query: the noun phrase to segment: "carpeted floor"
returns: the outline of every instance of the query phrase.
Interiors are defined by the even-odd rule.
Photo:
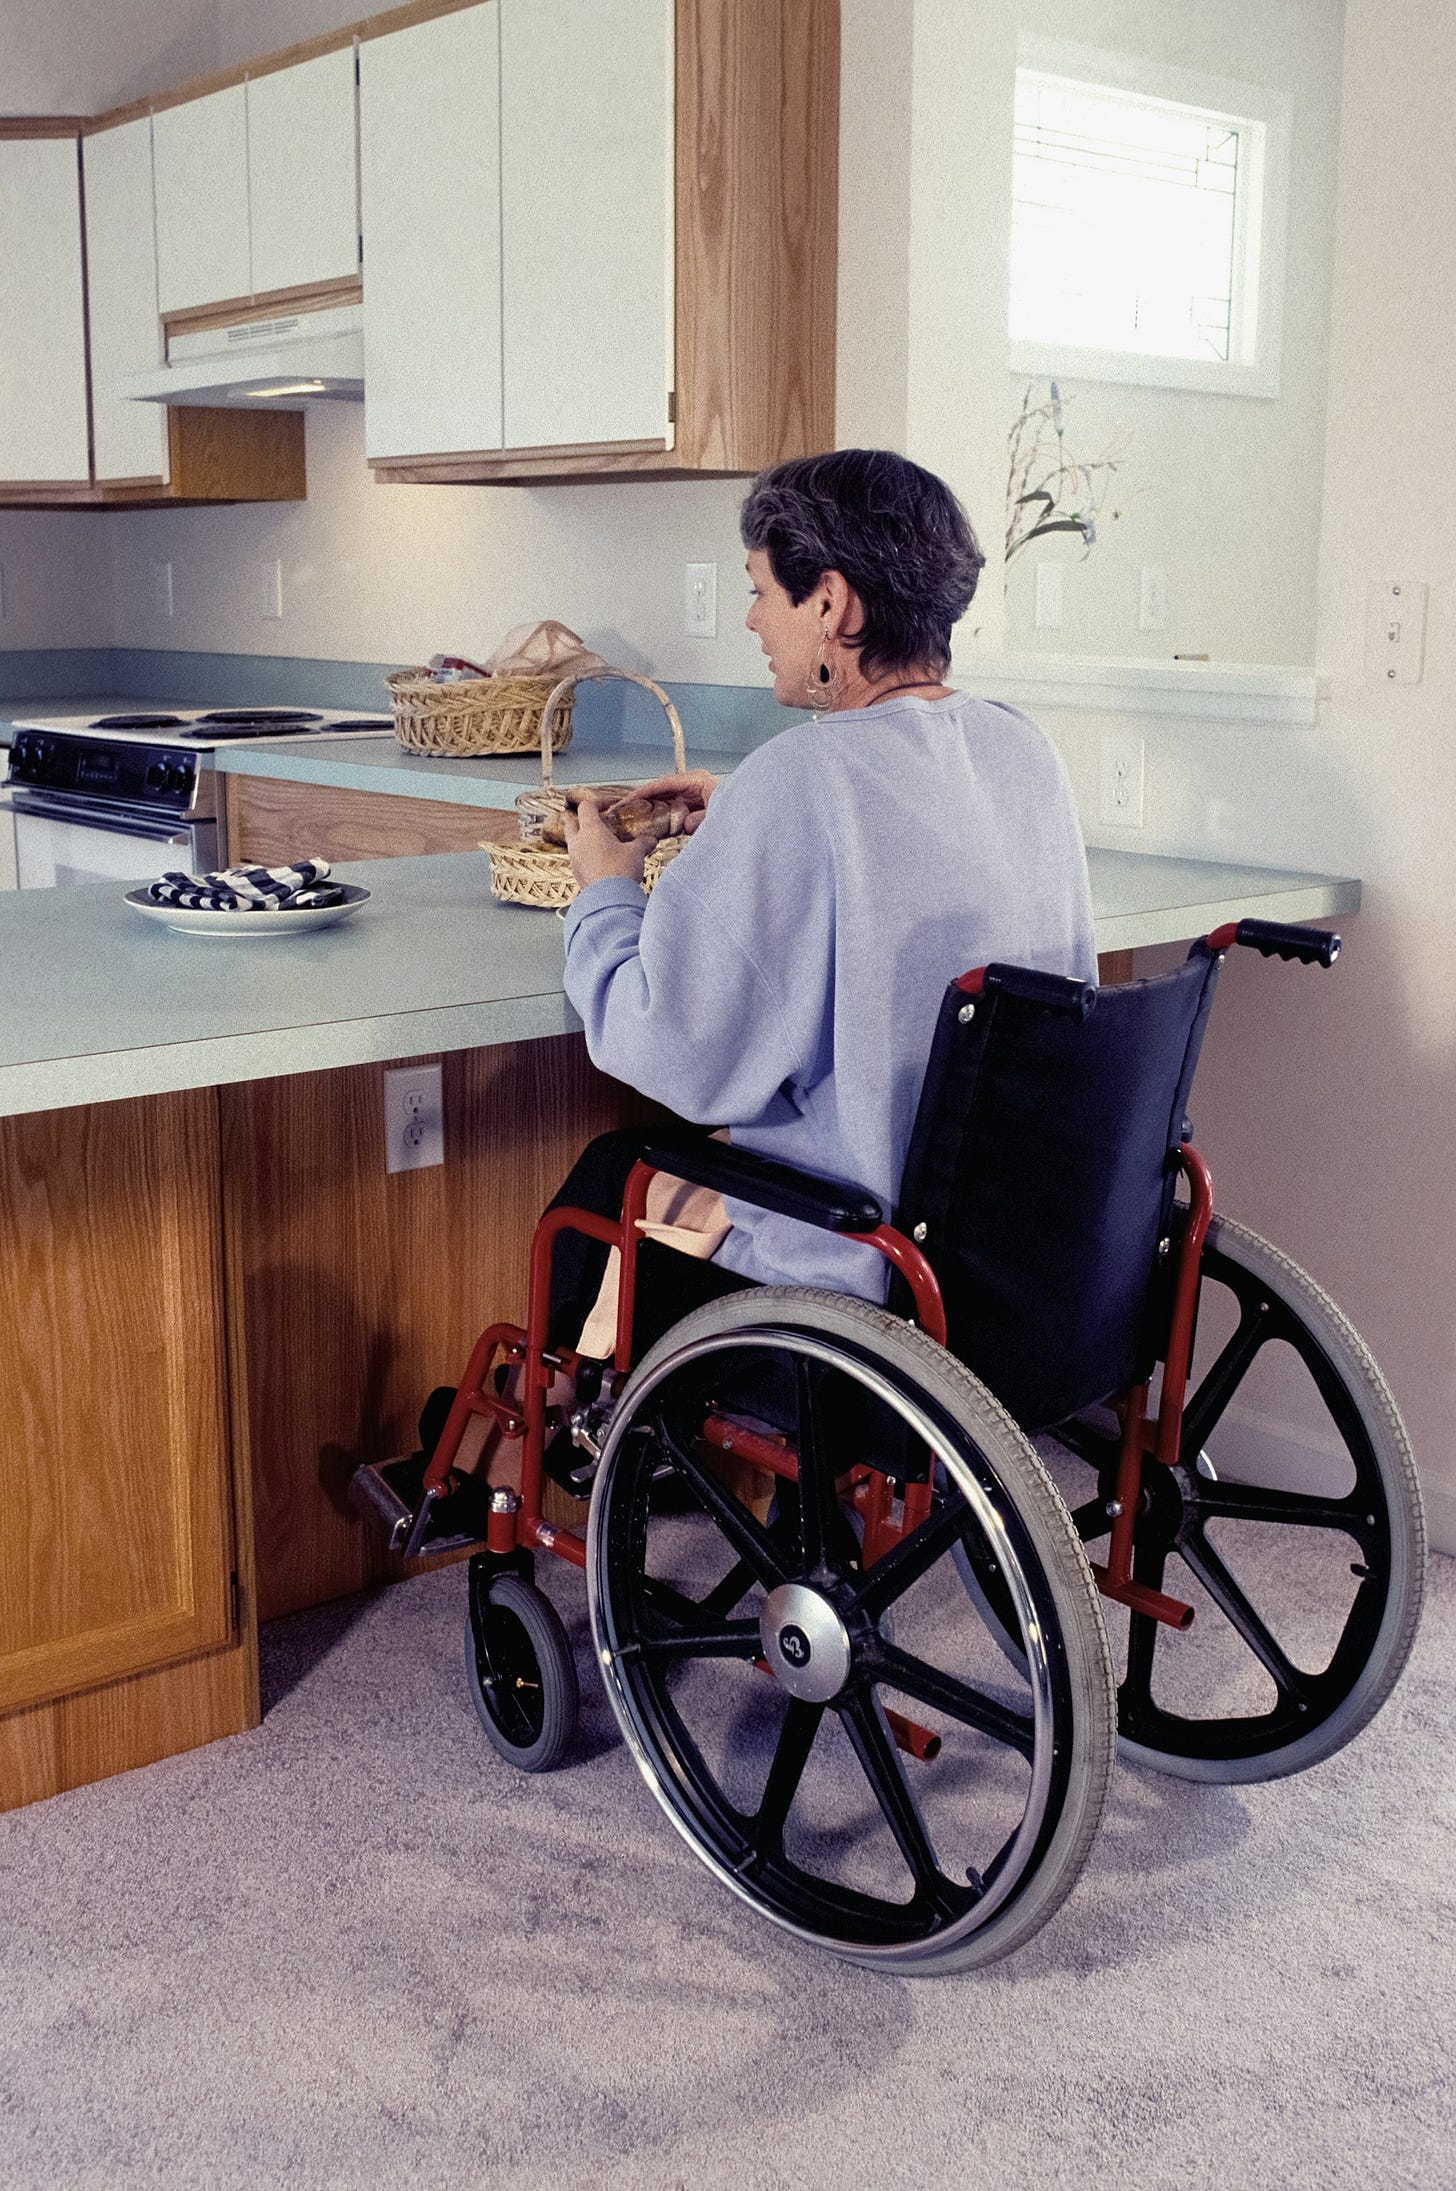
[[[600,1691],[588,1688],[580,1764],[530,1780],[497,1763],[478,1732],[459,1674],[463,1570],[277,1624],[265,1637],[266,1718],[256,1733],[0,1818],[0,2184],[6,2186],[343,2187],[393,2185],[770,2191],[864,2185],[1218,2191],[1436,2191],[1456,2184],[1456,1866],[1456,1562],[1434,1561],[1426,1623],[1402,1687],[1353,1748],[1299,1779],[1241,1790],[1206,1789],[1122,1769],[1099,1844],[1073,1900],[1021,1954],[976,1977],[901,1983],[801,1951],[719,1888],[664,1823],[620,1745]],[[563,1572],[550,1585],[585,1647],[581,1580]]]

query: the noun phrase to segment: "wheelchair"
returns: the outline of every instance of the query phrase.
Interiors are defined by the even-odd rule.
[[[721,1883],[797,1938],[882,1971],[938,1974],[988,1963],[1030,1939],[1071,1891],[1097,1833],[1115,1755],[1192,1781],[1245,1782],[1297,1772],[1337,1752],[1378,1712],[1409,1656],[1420,1608],[1426,1535],[1411,1446],[1381,1372],[1343,1314],[1288,1256],[1214,1211],[1210,1175],[1190,1144],[1189,1093],[1221,965],[1233,945],[1329,968],[1339,937],[1245,919],[1198,940],[1176,972],[1109,990],[996,964],[951,983],[939,1015],[893,1224],[872,1195],[712,1140],[644,1146],[616,1218],[553,1206],[533,1237],[526,1325],[489,1326],[412,1460],[358,1471],[361,1498],[407,1553],[485,1538],[470,1562],[465,1677],[487,1737],[525,1771],[557,1765],[570,1749],[579,1703],[575,1663],[558,1613],[534,1582],[533,1556],[549,1553],[585,1570],[595,1659],[627,1746],[667,1818]],[[634,1359],[634,1283],[647,1184],[657,1169],[875,1248],[890,1266],[888,1305],[804,1287],[750,1286],[697,1307]],[[615,1354],[603,1365],[547,1345],[553,1245],[570,1228],[620,1251]],[[478,1484],[453,1467],[475,1416],[524,1441],[521,1490]],[[546,1469],[590,1497],[585,1533],[542,1517]],[[577,1388],[569,1414],[550,1397],[562,1371]]]

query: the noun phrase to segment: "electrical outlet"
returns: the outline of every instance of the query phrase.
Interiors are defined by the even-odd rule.
[[[1142,827],[1144,818],[1144,740],[1136,735],[1103,736],[1100,743],[1098,817],[1099,823],[1120,827]]]
[[[437,1063],[387,1069],[384,1075],[384,1100],[386,1171],[391,1173],[443,1164],[444,1158],[442,1067]]]
[[[1371,582],[1368,590],[1365,656],[1366,675],[1382,682],[1418,683],[1422,679],[1427,600],[1426,583],[1410,580]]]
[[[1044,561],[1035,566],[1034,624],[1037,629],[1052,629],[1061,627],[1063,619],[1063,580],[1064,566],[1058,562]]]
[[[5,574],[4,565],[0,563],[0,621],[5,620],[7,613]]]
[[[1167,612],[1167,582],[1165,570],[1154,567],[1144,567],[1141,572],[1140,589],[1139,629],[1145,633],[1164,629]]]
[[[259,568],[258,606],[260,615],[267,620],[281,620],[283,616],[283,572],[280,558],[266,559]]]
[[[155,612],[162,619],[173,619],[175,614],[174,564],[169,560],[153,564],[153,591]]]
[[[690,563],[685,566],[685,597],[684,628],[688,635],[712,639],[717,635],[717,563]]]

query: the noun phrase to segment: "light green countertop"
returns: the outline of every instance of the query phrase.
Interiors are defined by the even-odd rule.
[[[432,758],[406,752],[390,734],[375,737],[260,740],[220,748],[214,757],[218,773],[271,778],[387,795],[422,798],[489,809],[511,810],[520,791],[537,788],[542,780],[539,751],[499,757]],[[608,781],[643,782],[672,769],[671,744],[594,744],[578,737],[554,762],[556,780],[563,785]],[[688,765],[720,775],[730,772],[745,756],[690,748]]]
[[[376,893],[359,915],[310,935],[237,940],[175,934],[127,909],[117,883],[0,895],[0,1116],[536,1038],[580,1027],[562,989],[562,929],[556,915],[497,905],[488,894],[486,856],[458,853],[351,864],[336,872]],[[1239,914],[1300,921],[1355,911],[1361,890],[1350,880],[1093,850],[1089,855],[1099,949],[1114,950],[1186,939]]]

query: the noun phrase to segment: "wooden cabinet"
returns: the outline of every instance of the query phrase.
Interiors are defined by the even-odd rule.
[[[247,299],[251,293],[248,190],[248,123],[245,84],[237,83],[209,95],[162,108],[152,116],[154,164],[158,304],[163,317],[230,300]]]
[[[216,1094],[201,1091],[0,1121],[0,1315],[7,1335],[0,1370],[5,1497],[0,1543],[0,1808],[247,1725],[256,1714],[251,1662],[251,1525],[246,1486],[234,1484],[226,1342]]]
[[[833,444],[839,0],[509,0],[488,0],[460,14],[361,44],[367,447],[377,477],[397,481],[512,482],[614,474],[733,475]],[[446,128],[444,151],[406,118],[416,102],[435,119],[431,85],[412,75],[413,57],[435,52],[423,30],[470,42],[474,70],[465,81],[478,123],[474,153]],[[374,211],[402,201],[448,211],[449,232],[415,233],[412,263],[400,234],[382,244]],[[499,188],[492,170],[492,96],[499,112]]]
[[[372,457],[426,455],[442,449],[498,450],[502,447],[499,36],[499,0],[485,3],[364,41],[359,50],[361,201],[364,240],[365,410],[366,451]]]
[[[0,479],[33,488],[88,482],[90,460],[78,141],[74,126],[64,135],[0,136]]]
[[[302,62],[249,76],[246,86],[252,293],[261,296],[357,280],[359,273],[359,225],[357,179],[355,57],[350,44]]]
[[[113,129],[88,135],[82,141],[95,480],[99,482],[167,481],[169,466],[167,418],[163,408],[118,397],[113,391],[120,376],[157,368],[162,358],[153,221],[152,120],[148,115]]]

